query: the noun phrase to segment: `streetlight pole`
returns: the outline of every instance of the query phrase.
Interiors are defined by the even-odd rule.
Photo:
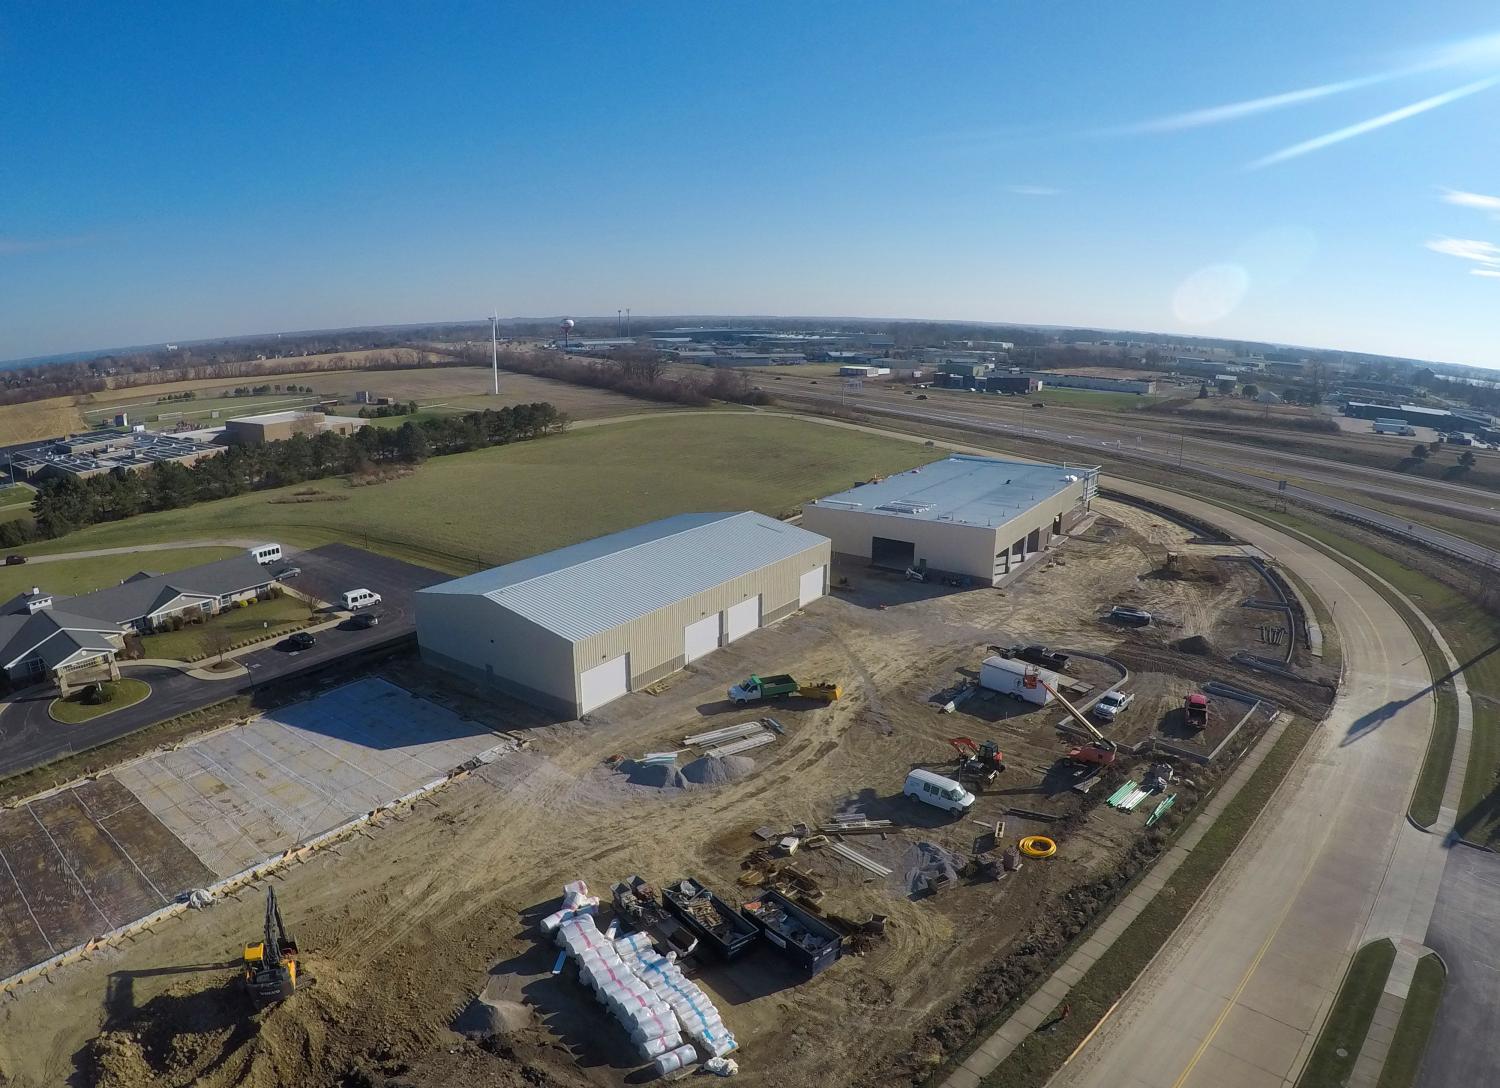
[[[494,395],[499,395],[498,364],[498,313],[497,310],[491,318],[492,332],[492,359],[493,391]]]

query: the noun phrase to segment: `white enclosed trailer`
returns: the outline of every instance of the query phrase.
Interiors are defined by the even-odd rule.
[[[1008,695],[1012,697],[1043,706],[1050,704],[1054,700],[1052,695],[1040,682],[1031,687],[1025,684],[1025,677],[1029,670],[1054,688],[1060,686],[1062,680],[1055,672],[1039,668],[1019,659],[992,656],[982,661],[979,681],[981,687]]]

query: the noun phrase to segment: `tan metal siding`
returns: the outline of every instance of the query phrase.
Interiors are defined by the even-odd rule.
[[[650,614],[576,643],[573,665],[575,675],[624,653],[630,653],[631,684],[633,691],[682,666],[684,628],[689,624],[760,594],[762,621],[789,614],[798,607],[801,575],[830,561],[830,545],[825,541],[785,559],[664,607]]]

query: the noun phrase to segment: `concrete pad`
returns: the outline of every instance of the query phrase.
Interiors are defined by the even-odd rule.
[[[311,700],[289,706],[169,752],[121,768],[115,776],[219,877],[232,874],[436,779],[472,757],[504,742],[489,730],[383,680],[371,678],[348,684]]]

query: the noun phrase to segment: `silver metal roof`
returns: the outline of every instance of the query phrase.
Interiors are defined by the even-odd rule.
[[[814,501],[814,506],[937,522],[947,522],[986,527],[999,526],[1098,470],[1094,469],[959,455]]]
[[[754,512],[682,514],[423,589],[420,594],[478,594],[574,642],[619,626],[732,579],[829,542],[825,537]]]

